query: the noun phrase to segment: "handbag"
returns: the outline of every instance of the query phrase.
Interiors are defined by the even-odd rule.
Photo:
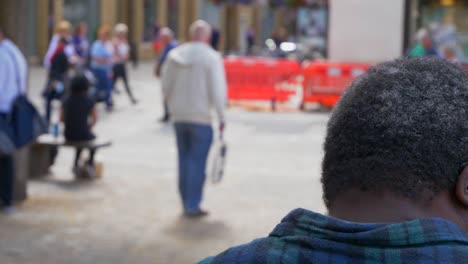
[[[14,135],[14,141],[16,148],[20,148],[30,144],[34,142],[40,135],[47,133],[47,124],[43,118],[40,115],[37,110],[28,99],[23,95],[19,95],[15,100],[12,107],[12,123]]]
[[[11,121],[8,125],[12,128],[13,136],[13,143],[17,149],[21,148],[32,143],[41,135],[47,133],[47,125],[44,119],[40,115],[37,110],[27,98],[26,96],[21,93],[21,89],[20,72],[17,65],[18,65],[15,55],[11,53],[8,49],[6,49],[8,54],[14,63],[15,67],[14,66],[17,87],[19,95],[16,98],[13,103],[10,115]]]

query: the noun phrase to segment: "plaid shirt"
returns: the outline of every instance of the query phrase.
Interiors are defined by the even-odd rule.
[[[468,234],[451,222],[437,218],[416,220],[393,224],[365,224],[349,222],[333,218],[302,209],[296,209],[284,218],[268,237],[255,240],[250,243],[229,249],[217,256],[206,259],[200,262],[201,264],[234,263],[248,264],[253,263],[374,263],[468,263]]]

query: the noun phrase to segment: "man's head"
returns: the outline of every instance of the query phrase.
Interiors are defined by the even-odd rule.
[[[61,21],[57,24],[56,29],[57,34],[61,35],[59,36],[65,38],[69,36],[70,35],[72,26],[71,25],[69,21],[63,20],[65,21]]]
[[[323,171],[322,178],[325,203],[329,209],[334,207],[337,200],[350,192],[371,194],[378,197],[384,193],[389,193],[393,196],[426,207],[443,195],[448,198],[444,200],[444,206],[451,209],[464,220],[450,219],[464,224],[468,229],[468,169],[461,171],[461,165],[468,160],[468,77],[464,70],[449,62],[435,58],[422,57],[408,60],[398,60],[378,65],[354,82],[346,91],[330,119],[324,149]]]
[[[168,45],[173,39],[174,35],[172,30],[170,28],[166,27],[165,27],[160,30],[159,35],[161,41],[164,46]]]
[[[110,39],[111,35],[111,28],[109,26],[105,25],[104,25],[100,27],[98,33],[99,39],[102,41],[106,41]]]
[[[88,28],[86,22],[80,22],[77,26],[75,30],[75,34],[79,36],[86,36],[87,32],[88,32]]]
[[[126,39],[128,34],[128,26],[126,24],[120,23],[116,25],[114,29],[115,34],[118,39]]]
[[[212,30],[210,25],[206,22],[202,20],[196,20],[190,27],[190,37],[191,41],[199,42],[208,43],[210,42]]]

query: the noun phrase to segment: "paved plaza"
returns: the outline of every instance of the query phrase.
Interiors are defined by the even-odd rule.
[[[279,113],[251,112],[236,108],[228,110],[226,138],[229,148],[225,179],[215,186],[208,181],[205,190],[204,208],[210,211],[210,216],[197,220],[188,220],[181,217],[181,206],[177,191],[175,138],[171,126],[159,123],[162,111],[159,81],[152,77],[152,64],[143,64],[136,70],[131,70],[132,85],[136,96],[141,102],[133,107],[124,93],[116,96],[116,110],[110,114],[101,109],[96,135],[113,140],[113,146],[98,153],[98,159],[104,162],[104,177],[100,180],[89,182],[75,181],[70,170],[74,153],[72,149],[62,149],[49,177],[28,182],[28,200],[19,206],[17,213],[11,216],[0,216],[0,264],[101,264],[192,263],[234,245],[247,242],[261,236],[266,236],[289,211],[301,207],[324,213],[320,183],[320,168],[323,142],[329,113]],[[45,73],[44,69],[34,68],[31,73],[30,93],[35,103],[42,103],[39,94],[44,83]]]

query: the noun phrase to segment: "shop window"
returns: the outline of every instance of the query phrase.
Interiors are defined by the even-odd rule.
[[[64,18],[70,22],[74,26],[78,25],[81,22],[85,22],[88,26],[88,36],[90,39],[94,39],[99,25],[99,5],[96,0],[64,0]]]
[[[167,4],[168,10],[168,27],[174,32],[175,36],[179,36],[178,33],[178,1],[176,0],[167,0],[168,2],[168,6]]]
[[[299,8],[297,12],[296,21],[296,30],[295,34],[297,38],[297,42],[301,42],[308,47],[314,52],[319,52],[324,58],[327,54],[328,30],[328,9],[326,4],[315,4],[310,6]]]
[[[156,13],[156,1],[154,0],[144,0],[144,23],[143,21],[144,28],[142,40],[145,42],[150,42],[157,38],[158,30],[159,25],[158,25]]]
[[[420,7],[419,27],[427,29],[431,34],[436,48],[442,56],[444,54],[444,50],[448,48],[455,50],[457,57],[461,60],[465,60],[466,54],[468,54],[468,3],[460,1],[432,1],[426,0],[421,2]]]

